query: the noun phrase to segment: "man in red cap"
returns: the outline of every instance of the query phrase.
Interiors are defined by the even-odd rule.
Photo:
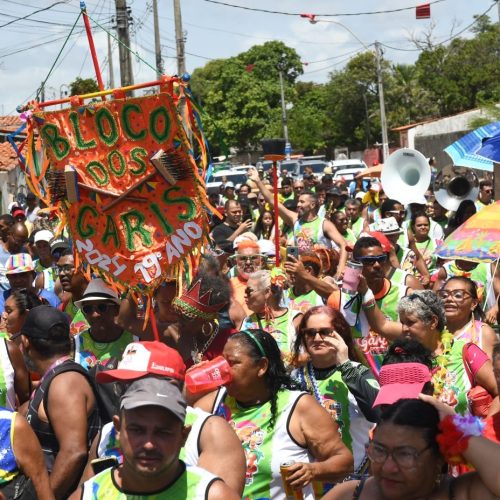
[[[221,478],[224,482],[241,496],[243,491],[246,467],[245,456],[238,437],[224,419],[188,406],[186,412],[185,424],[191,429],[180,456],[187,464],[201,467]],[[99,383],[107,383],[116,382],[129,383],[139,379],[157,377],[168,380],[172,384],[182,390],[186,368],[181,356],[177,351],[159,342],[135,342],[128,345],[119,364],[117,369],[99,372],[96,378]],[[104,426],[91,447],[88,464],[82,479],[87,479],[94,474],[90,463],[97,458],[116,457],[118,461],[122,461],[122,452],[116,438],[116,429],[111,422]]]

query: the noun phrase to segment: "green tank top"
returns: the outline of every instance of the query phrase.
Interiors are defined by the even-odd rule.
[[[243,498],[255,500],[284,499],[283,485],[280,473],[280,463],[291,460],[298,462],[311,462],[312,460],[306,449],[298,445],[290,436],[288,432],[288,423],[297,401],[304,394],[298,391],[280,390],[277,395],[277,415],[274,427],[270,426],[271,412],[271,405],[270,400],[263,404],[246,407],[240,406],[234,398],[226,395],[216,410],[216,414],[222,417],[231,424],[241,442],[246,458],[247,465]],[[313,498],[312,489],[309,487],[304,490],[304,498],[308,500]]]
[[[447,373],[444,381],[443,388],[438,398],[441,401],[454,408],[456,412],[463,414],[467,411],[468,405],[467,394],[471,386],[465,367],[462,353],[465,345],[465,342],[454,340],[452,346],[451,350],[448,356]],[[435,357],[433,360],[433,368],[438,367],[437,360]]]
[[[271,334],[278,344],[280,350],[283,354],[286,362],[290,362],[293,343],[295,342],[296,334],[295,327],[292,320],[301,312],[288,308],[286,312],[270,321],[261,318],[255,313],[245,318],[242,323],[241,330],[256,329],[262,329]]]
[[[120,489],[116,483],[114,477],[115,468],[105,470],[84,483],[83,488],[82,500],[139,500],[194,499],[206,499],[208,495],[208,491],[212,483],[219,478],[202,469],[197,467],[184,465],[185,469],[179,477],[170,485],[161,491],[151,494],[129,494]]]
[[[303,222],[299,219],[295,222],[293,229],[293,242],[289,242],[289,244],[299,247],[300,251],[311,251],[314,244],[322,244],[329,248],[331,247],[331,243],[329,239],[324,236],[323,229],[324,218],[318,216],[311,221]]]
[[[352,224],[351,229],[356,239],[359,238],[360,234],[363,232],[364,226],[364,218],[360,217]]]
[[[321,297],[316,291],[312,290],[310,292],[297,296],[294,292],[292,287],[288,291],[289,306],[293,309],[304,313],[312,307],[324,305],[324,301]]]

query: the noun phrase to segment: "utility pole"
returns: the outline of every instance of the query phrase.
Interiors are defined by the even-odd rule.
[[[112,55],[112,46],[111,37],[109,33],[107,35],[107,46],[108,54],[109,76],[109,88],[113,89],[114,87],[114,73]]]
[[[378,86],[379,95],[380,115],[381,122],[382,140],[382,144],[383,162],[385,163],[389,155],[388,135],[387,130],[387,125],[385,111],[385,105],[383,85],[382,66],[381,61],[382,53],[379,41],[375,41],[375,47],[377,68]]]
[[[130,47],[129,25],[130,19],[130,11],[127,7],[126,0],[115,0],[116,12],[116,26],[119,42],[120,40],[119,49],[121,87],[133,85],[133,78],[131,54],[127,47]]]
[[[156,61],[157,75],[159,79],[163,73],[163,67],[161,54],[160,35],[159,26],[158,11],[157,0],[153,0],[152,4],[153,6],[154,29],[155,51]]]
[[[180,0],[173,0],[174,9],[175,31],[176,40],[177,60],[177,66],[178,76],[182,76],[186,71],[185,63],[184,42],[184,36],[182,28],[182,22],[181,13]]]

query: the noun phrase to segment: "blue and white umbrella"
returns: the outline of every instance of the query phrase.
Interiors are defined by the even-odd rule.
[[[477,151],[477,155],[479,155],[495,162],[500,163],[500,130],[497,133],[489,138],[484,140],[481,148]]]
[[[451,157],[454,165],[489,171],[493,171],[493,161],[496,161],[492,157],[482,153],[483,147],[491,140],[496,137],[498,142],[496,149],[498,158],[500,159],[500,122],[494,122],[477,129],[467,134],[443,150]]]

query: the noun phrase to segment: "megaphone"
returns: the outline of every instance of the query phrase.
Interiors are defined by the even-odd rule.
[[[405,205],[412,203],[425,203],[424,199],[424,195],[428,188],[431,180],[431,170],[427,160],[421,153],[412,149],[404,148],[398,150],[391,154],[385,163],[381,175],[381,181],[383,189],[390,199],[394,199]]]
[[[479,183],[476,174],[471,170],[465,167],[447,166],[442,169],[436,176],[433,186],[435,197],[439,204],[448,210],[452,211],[456,211],[462,201],[467,200],[475,201],[479,193]]]

